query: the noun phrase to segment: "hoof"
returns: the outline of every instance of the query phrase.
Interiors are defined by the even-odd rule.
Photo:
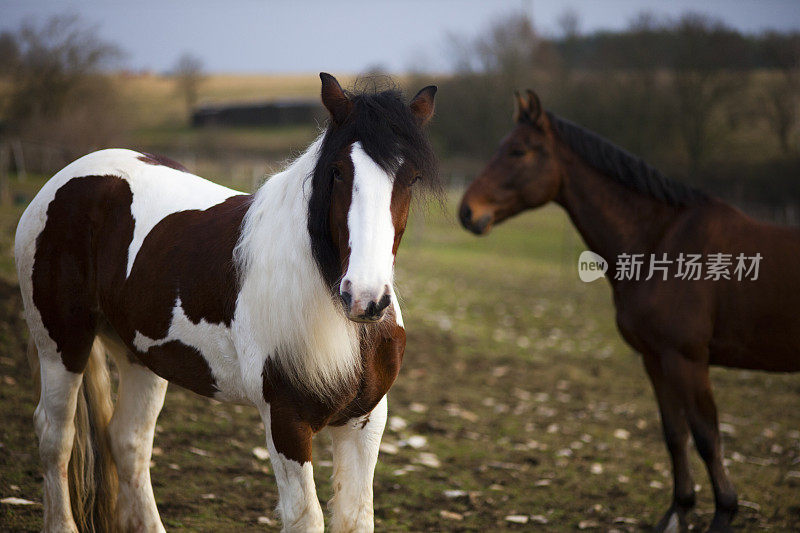
[[[672,506],[665,514],[654,528],[655,533],[684,533],[689,531],[688,524],[686,517],[686,511],[682,511]]]
[[[715,516],[712,522],[707,531],[709,533],[731,533],[734,531],[731,525],[731,521],[732,517],[728,516],[721,517]]]
[[[707,531],[707,533],[731,533],[734,531],[731,525],[729,524],[716,526],[712,524]]]
[[[708,530],[709,533],[728,533],[733,531],[731,524],[737,513],[738,506],[735,500],[731,506],[731,504],[723,506],[718,505],[714,516]]]

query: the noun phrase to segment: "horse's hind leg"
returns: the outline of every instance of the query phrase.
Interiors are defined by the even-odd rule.
[[[120,343],[103,337],[104,342],[114,358],[120,377],[118,396],[109,429],[112,451],[117,467],[119,478],[119,498],[117,504],[119,524],[122,531],[164,531],[156,505],[150,478],[150,465],[156,420],[162,408],[167,387],[167,382],[142,365],[132,361],[130,352]]]
[[[74,420],[77,402],[77,397],[83,374],[67,371],[57,351],[39,348],[39,361],[41,385],[40,399],[34,415],[35,430],[39,440],[39,452],[43,468],[44,480],[43,500],[44,510],[43,532],[78,532],[71,510],[68,481],[68,468],[75,435],[75,425]],[[87,358],[90,345],[86,349]]]
[[[659,358],[648,354],[643,357],[645,365],[656,395],[662,423],[664,437],[673,467],[673,500],[670,507],[655,527],[655,531],[668,533],[688,531],[687,513],[695,506],[694,485],[690,469],[688,449],[689,428],[681,397],[665,379]]]
[[[718,425],[717,412],[710,383],[707,359],[702,357],[690,358],[675,354],[662,360],[662,364],[667,378],[676,390],[682,394],[687,417],[697,449],[707,468],[713,487],[716,507],[715,512],[709,531],[716,532],[731,531],[731,523],[737,511],[737,494],[724,466],[722,448]]]

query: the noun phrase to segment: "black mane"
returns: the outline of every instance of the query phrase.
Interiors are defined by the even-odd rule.
[[[408,162],[416,168],[422,178],[414,189],[421,188],[438,193],[441,189],[437,162],[431,145],[425,133],[417,123],[401,92],[395,89],[379,90],[374,87],[370,90],[346,94],[352,105],[352,111],[341,125],[329,125],[320,146],[318,160],[311,179],[312,190],[309,205],[308,227],[312,243],[312,252],[326,282],[334,294],[338,293],[338,284],[343,273],[338,254],[331,240],[329,211],[332,189],[332,182],[328,170],[341,150],[359,140],[370,159],[393,176],[403,162]]]
[[[562,140],[580,157],[588,164],[632,190],[642,193],[670,205],[681,207],[702,203],[708,200],[708,195],[704,192],[677,181],[669,179],[638,157],[633,155],[597,134],[567,120],[548,112],[548,116]]]

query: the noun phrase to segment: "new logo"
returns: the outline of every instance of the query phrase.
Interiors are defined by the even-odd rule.
[[[578,273],[582,282],[591,282],[604,276],[608,269],[608,263],[604,258],[597,254],[590,251],[583,251],[580,255],[578,261]]]

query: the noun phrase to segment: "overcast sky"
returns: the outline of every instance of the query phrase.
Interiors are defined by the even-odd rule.
[[[101,37],[120,46],[126,53],[125,66],[132,69],[167,70],[183,52],[190,52],[202,59],[207,70],[217,72],[315,72],[321,70],[342,73],[356,73],[370,66],[381,65],[396,73],[412,67],[441,71],[448,67],[446,42],[449,34],[475,36],[492,20],[521,9],[529,13],[540,31],[550,34],[558,33],[558,17],[569,7],[579,15],[582,31],[621,28],[639,12],[646,11],[662,15],[676,16],[687,10],[707,13],[747,32],[755,32],[768,28],[783,30],[800,29],[800,0],[457,0],[315,0],[311,1],[259,0],[0,0],[0,30],[15,30],[25,20],[40,21],[57,14],[76,13],[88,22],[95,24]]]

